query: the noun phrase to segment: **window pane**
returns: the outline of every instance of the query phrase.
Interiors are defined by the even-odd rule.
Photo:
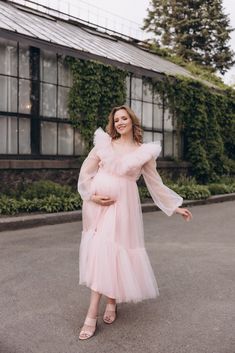
[[[18,153],[17,149],[18,135],[17,118],[15,117],[0,117],[0,154],[16,154]]]
[[[57,152],[57,123],[49,122],[43,122],[45,121],[41,122],[41,154],[55,155]]]
[[[7,122],[7,135],[8,139],[7,144],[7,153],[10,154],[17,154],[17,118],[12,117],[8,117]]]
[[[31,153],[30,138],[30,119],[19,118],[19,153],[22,154],[29,154]]]
[[[162,141],[163,139],[163,134],[162,133],[154,132],[154,141],[159,141],[157,140]]]
[[[145,143],[150,142],[154,141],[153,140],[153,138],[152,134],[153,136],[152,132],[146,131],[144,131],[143,140]]]
[[[31,81],[22,79],[20,79],[19,82],[19,112],[23,113],[30,114],[31,110],[30,93],[31,85]]]
[[[153,93],[153,100],[155,104],[162,105],[162,100],[160,95],[158,94],[160,93],[154,92]]]
[[[56,84],[57,82],[57,58],[56,54],[47,51],[41,50],[41,80],[49,83],[53,83]]]
[[[138,99],[142,100],[142,79],[136,78],[133,77],[131,81],[131,98],[134,99]]]
[[[139,119],[141,123],[142,111],[142,102],[133,100],[131,100],[131,108],[135,113],[138,118],[139,118]]]
[[[156,104],[154,104],[153,107],[154,111],[153,124],[154,128],[157,129],[162,130],[163,120],[163,111],[162,107]]]
[[[172,141],[173,143],[172,138],[172,132],[164,132],[164,156],[172,156],[173,154]]]
[[[161,141],[161,145],[162,147],[163,135],[162,133],[154,132],[153,136],[154,134],[154,141]],[[161,151],[160,155],[161,157],[163,153],[161,149]]]
[[[7,118],[5,117],[0,116],[0,154],[4,154],[7,153]]]
[[[182,156],[182,136],[180,133],[179,137],[175,132],[173,136],[174,138],[174,142],[173,140],[174,148],[174,157],[179,158],[183,157]]]
[[[143,100],[149,102],[153,103],[152,102],[153,96],[152,85],[147,83],[144,83],[143,88]]]
[[[73,155],[73,136],[74,130],[72,126],[68,124],[59,124],[58,137],[58,154],[63,155]]]
[[[28,46],[24,46],[20,45],[19,50],[19,76],[23,78],[30,78],[29,62],[30,58],[30,53],[29,48]]]
[[[85,144],[81,137],[81,135],[76,129],[75,131],[75,155],[82,155],[85,149]]]
[[[164,130],[171,131],[173,130],[173,124],[172,117],[168,109],[167,108],[164,112]]]
[[[17,74],[17,43],[13,41],[3,40],[5,39],[0,39],[0,73],[8,75],[11,75],[16,76]]]
[[[0,85],[1,89],[0,100],[0,109],[1,111],[12,112],[17,112],[17,79],[9,77],[0,76]]]
[[[127,100],[130,96],[130,76],[127,76],[126,79],[126,92]]]
[[[59,85],[71,87],[73,82],[72,77],[72,73],[70,69],[68,64],[66,64],[63,57],[60,57],[58,60],[58,83]]]
[[[152,128],[152,103],[149,103],[143,102],[143,118],[142,125],[145,127]]]
[[[68,118],[68,97],[70,88],[60,87],[58,87],[58,117],[63,118]]]
[[[41,97],[40,110],[40,114],[45,117],[56,117],[56,85],[46,84],[41,83]]]

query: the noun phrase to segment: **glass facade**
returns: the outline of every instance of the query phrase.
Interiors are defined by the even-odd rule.
[[[84,144],[78,131],[69,123],[68,106],[68,98],[69,90],[72,84],[72,76],[68,66],[64,63],[64,58],[54,53],[23,45],[16,42],[3,39],[0,39],[0,85],[1,89],[0,102],[0,155],[24,155],[61,156],[69,156],[80,155],[84,149]]]
[[[68,106],[68,97],[70,88],[72,84],[72,74],[63,57],[52,52],[20,44],[16,42],[3,39],[0,39],[0,85],[1,89],[0,102],[0,155],[48,156],[52,158],[59,156],[74,156],[81,155],[84,150],[84,144],[81,136],[77,130],[73,128],[69,121]],[[145,78],[129,75],[126,80],[127,94],[127,102],[139,117],[144,131],[144,141],[149,142],[161,139],[162,145],[161,157],[182,158],[181,136],[176,131],[176,118],[172,116],[167,108],[166,102],[162,101],[159,95],[154,93],[152,85],[146,82]]]
[[[162,148],[161,157],[180,158],[182,157],[182,149],[181,136],[178,137],[176,131],[176,118],[170,114],[169,109],[167,109],[167,102],[162,101],[161,97],[153,91],[153,87],[151,83],[146,83],[144,78],[136,77],[131,75],[128,76],[126,81],[127,87],[127,99],[126,103],[131,107],[139,118],[144,132],[144,142],[148,142],[160,140],[162,144]]]

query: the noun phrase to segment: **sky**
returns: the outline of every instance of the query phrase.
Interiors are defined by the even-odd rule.
[[[111,14],[115,14],[123,18],[124,19],[118,18],[116,22],[123,22],[122,28],[132,33],[138,35],[136,28],[143,23],[143,19],[147,13],[147,8],[149,5],[149,0],[121,0],[117,1],[111,0],[89,0],[85,1],[75,0],[68,0],[72,4],[76,4],[76,6],[80,6],[85,8],[89,8],[90,3],[90,15],[93,12],[97,12],[99,17],[106,17],[107,15],[106,24],[111,21],[115,22],[115,17]],[[223,2],[225,13],[229,15],[231,27],[235,28],[235,0],[223,0]],[[226,83],[231,84],[235,83],[235,66],[227,72],[223,78]],[[231,39],[230,44],[235,53],[235,30],[231,35]],[[136,23],[131,23],[128,29],[128,22],[124,20],[125,19]],[[100,9],[107,11],[103,13]],[[116,25],[113,22],[112,25]],[[92,21],[92,15],[91,18]]]
[[[77,17],[81,18],[105,27],[110,28],[119,32],[125,33],[130,36],[141,39],[145,39],[149,37],[149,34],[143,34],[140,28],[143,23],[143,19],[146,17],[149,4],[149,0],[72,0],[33,0],[40,3],[57,9],[64,12],[72,14]],[[235,0],[223,0],[224,12],[229,15],[231,27],[235,28]],[[228,84],[235,84],[235,65],[224,75],[223,80]],[[235,53],[235,31],[231,33],[231,38],[230,45]],[[24,0],[15,0],[19,2]]]

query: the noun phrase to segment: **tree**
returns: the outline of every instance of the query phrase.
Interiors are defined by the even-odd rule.
[[[154,40],[158,46],[170,49],[175,54],[180,56],[187,61],[193,61],[205,67],[210,68],[214,71],[218,71],[223,74],[235,63],[233,59],[234,53],[229,46],[230,34],[233,30],[230,26],[230,21],[228,17],[224,12],[222,4],[222,0],[150,0],[150,6],[147,16],[144,20],[143,29],[149,32],[153,32],[156,36]]]

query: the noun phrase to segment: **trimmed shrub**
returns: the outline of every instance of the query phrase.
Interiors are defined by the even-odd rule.
[[[208,184],[208,188],[210,191],[212,195],[225,194],[235,192],[235,184],[225,185],[227,184],[215,183],[210,183],[212,184]]]
[[[63,197],[67,197],[71,196],[72,192],[72,190],[70,186],[63,186],[57,183],[53,182],[49,180],[42,180],[35,182],[28,186],[27,190],[23,192],[21,196],[26,199],[30,199],[31,200],[35,198],[40,199],[51,196]]]
[[[172,185],[171,188],[182,197],[187,200],[192,200],[207,199],[211,194],[207,186],[201,185],[188,185],[184,186]]]

